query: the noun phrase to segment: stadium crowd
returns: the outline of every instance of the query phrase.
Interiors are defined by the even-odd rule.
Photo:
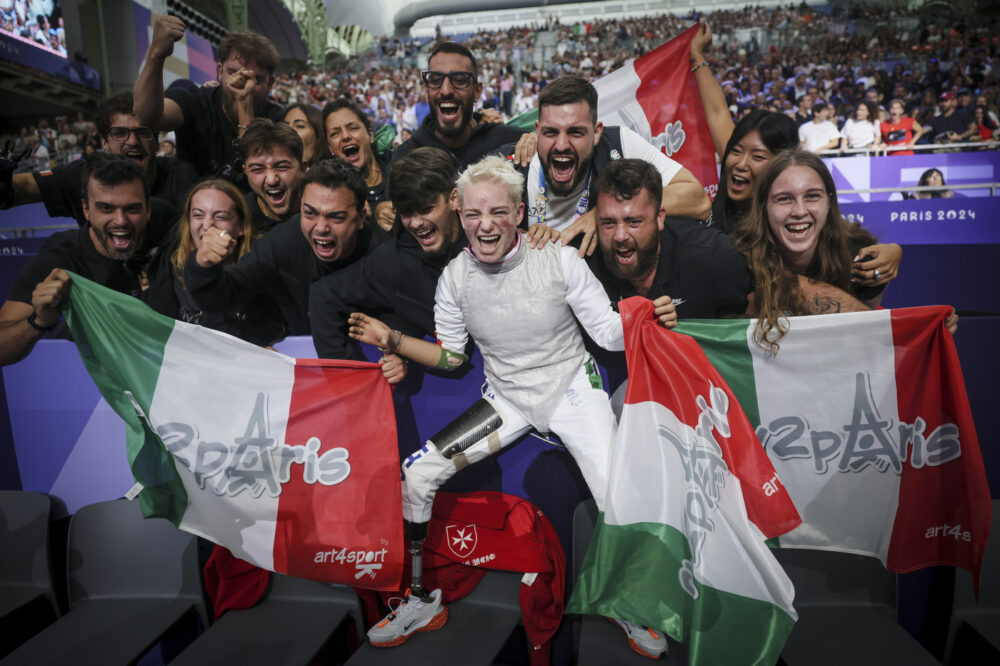
[[[537,32],[516,29],[434,42],[424,71],[387,61],[410,48],[382,44],[383,62],[363,71],[314,71],[275,77],[280,58],[271,40],[251,32],[230,33],[218,47],[218,85],[163,88],[164,64],[187,29],[177,17],[159,16],[133,92],[105,100],[95,118],[43,120],[17,137],[32,163],[0,162],[0,207],[43,202],[50,215],[76,218],[80,228],[53,234],[23,270],[0,309],[0,366],[22,360],[43,336],[62,334],[60,307],[71,292],[68,270],[142,301],[161,314],[267,346],[289,335],[311,335],[321,358],[361,358],[355,339],[379,346],[386,379],[395,384],[408,374],[408,360],[448,372],[464,364],[470,335],[482,352],[487,380],[486,396],[404,464],[404,515],[414,566],[406,601],[370,629],[369,641],[388,647],[443,624],[440,590],[424,589],[418,559],[437,487],[463,467],[495,453],[531,429],[559,433],[601,508],[614,416],[577,323],[605,350],[622,351],[624,330],[613,303],[636,294],[652,299],[656,321],[670,328],[680,319],[758,315],[757,343],[774,355],[788,326],[785,315],[861,311],[877,307],[901,260],[901,247],[877,239],[839,214],[834,180],[811,150],[840,144],[840,134],[816,147],[807,128],[853,112],[856,124],[926,101],[935,107],[927,126],[983,99],[982,121],[995,119],[999,38],[988,25],[945,33],[931,25],[903,38],[885,26],[868,35],[832,35],[818,28],[834,20],[809,8],[747,10],[716,15],[715,64],[704,65],[712,32],[702,23],[691,54],[721,170],[719,195],[713,203],[693,173],[629,129],[597,123],[597,91],[590,81],[677,34],[688,22],[673,16],[565,26],[549,24],[557,46],[542,68],[531,65]],[[812,37],[798,46],[770,47],[725,36],[758,25]],[[667,650],[662,634],[616,619],[636,651],[655,657]],[[373,133],[391,122],[402,140],[392,152],[378,151]],[[535,131],[495,122],[528,108],[539,109]],[[889,74],[876,65],[904,58]]]

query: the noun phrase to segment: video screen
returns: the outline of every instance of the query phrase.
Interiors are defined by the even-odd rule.
[[[59,0],[0,0],[0,31],[24,43],[30,44],[58,56],[67,57],[66,38],[62,12]]]

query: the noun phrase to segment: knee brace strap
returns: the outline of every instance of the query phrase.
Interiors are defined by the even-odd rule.
[[[481,398],[468,409],[429,440],[444,458],[453,460],[459,469],[469,464],[463,452],[477,442],[487,439],[490,453],[494,453],[500,449],[499,429],[503,426],[503,418],[488,399]]]

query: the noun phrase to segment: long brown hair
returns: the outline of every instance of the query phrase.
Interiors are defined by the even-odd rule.
[[[849,290],[853,258],[850,248],[854,242],[864,246],[876,243],[876,239],[865,229],[844,219],[840,212],[834,181],[827,167],[815,154],[798,149],[781,151],[770,161],[754,193],[751,211],[734,232],[734,245],[745,257],[755,280],[755,296],[759,311],[754,340],[773,354],[777,353],[780,339],[787,333],[787,323],[783,318],[789,315],[807,314],[798,285],[798,274],[785,262],[769,222],[767,204],[772,186],[781,173],[793,166],[803,166],[812,170],[820,177],[829,198],[829,207],[826,221],[820,232],[815,251],[804,276]]]
[[[185,203],[184,212],[177,226],[177,230],[179,242],[178,247],[171,257],[171,264],[175,270],[175,274],[183,285],[184,266],[190,253],[196,248],[191,235],[190,224],[190,216],[193,198],[198,192],[208,189],[218,190],[232,200],[243,232],[240,238],[233,257],[238,260],[245,256],[250,250],[251,244],[257,235],[253,230],[250,208],[239,190],[229,181],[222,179],[205,179],[195,184],[189,193]]]

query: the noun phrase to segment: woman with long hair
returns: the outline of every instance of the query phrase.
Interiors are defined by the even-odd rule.
[[[752,111],[735,125],[720,85],[711,71],[705,56],[711,45],[712,33],[707,23],[701,21],[696,35],[691,44],[690,57],[713,143],[721,160],[719,191],[713,203],[709,224],[720,227],[726,234],[732,234],[741,220],[749,214],[752,195],[758,179],[775,153],[798,146],[798,128],[791,119],[783,114],[761,110]],[[898,244],[880,245],[861,248],[854,267],[857,281],[864,286],[884,285],[896,277],[903,250]]]
[[[923,172],[918,182],[918,187],[932,186],[941,187],[946,185],[942,172],[934,167]],[[943,190],[933,190],[917,191],[913,193],[912,198],[917,199],[948,198],[954,197],[954,192],[948,188]]]
[[[288,107],[282,121],[291,126],[299,135],[303,143],[303,162],[309,165],[315,164],[331,156],[325,137],[322,114],[318,109],[308,104],[299,103]]]
[[[847,120],[841,131],[841,150],[878,147],[881,143],[881,137],[876,105],[866,99],[857,104],[853,113]]]
[[[185,264],[191,252],[197,250],[204,234],[219,234],[232,236],[238,240],[237,246],[228,261],[235,263],[249,252],[255,237],[250,210],[240,191],[231,182],[221,179],[207,179],[196,183],[188,194],[183,213],[176,227],[176,235],[161,249],[148,273],[149,285],[141,298],[152,308],[160,313],[186,322],[200,325],[227,333],[262,346],[270,345],[284,337],[285,325],[280,312],[269,297],[256,298],[244,311],[229,313],[209,313],[202,310],[186,290],[183,277]]]

